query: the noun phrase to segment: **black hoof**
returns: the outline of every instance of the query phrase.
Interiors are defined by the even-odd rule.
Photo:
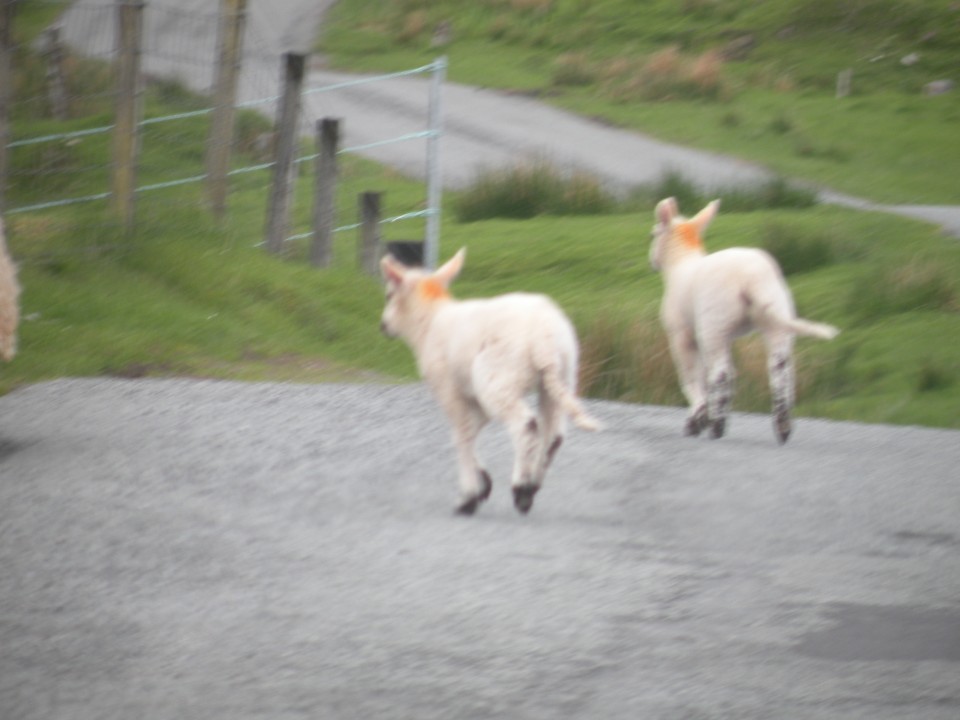
[[[516,486],[513,488],[514,502],[516,509],[522,514],[527,514],[530,510],[533,504],[534,497],[539,489],[536,485],[525,485],[523,486]]]
[[[455,510],[456,515],[470,516],[474,514],[480,502],[480,497],[473,497],[461,503]]]
[[[684,436],[697,437],[707,425],[708,422],[705,408],[702,408],[689,416],[686,422],[684,430]]]
[[[720,419],[712,422],[710,430],[710,435],[712,439],[717,439],[722,438],[725,432],[725,427],[726,419]]]
[[[775,435],[780,445],[782,445],[786,443],[791,433],[792,428],[790,418],[778,416],[775,422]]]
[[[492,489],[492,480],[488,472],[483,469],[479,469],[481,484],[482,485],[480,493],[478,497],[479,501],[486,501],[490,496]]]

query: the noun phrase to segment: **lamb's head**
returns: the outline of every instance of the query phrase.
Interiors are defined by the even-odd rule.
[[[465,248],[461,248],[449,261],[432,273],[415,268],[408,268],[388,254],[381,259],[381,270],[386,283],[386,304],[381,319],[381,331],[389,337],[400,337],[412,341],[424,328],[440,303],[450,300],[449,285],[461,270],[465,257]]]
[[[664,268],[670,258],[691,252],[700,254],[704,252],[702,239],[707,227],[716,215],[720,204],[720,199],[711,201],[692,218],[688,219],[679,214],[677,202],[672,196],[659,202],[655,210],[655,223],[652,230],[652,240],[649,257],[652,268],[658,271]]]

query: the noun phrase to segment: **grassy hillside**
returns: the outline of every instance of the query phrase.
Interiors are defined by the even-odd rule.
[[[822,207],[809,210],[720,214],[706,238],[711,249],[744,244],[766,247],[781,257],[801,315],[838,324],[844,332],[831,343],[801,338],[797,348],[799,413],[836,418],[960,427],[960,358],[952,339],[960,330],[960,243],[938,236],[929,227],[880,215]],[[464,296],[490,294],[519,288],[549,293],[569,311],[578,327],[583,347],[582,385],[588,394],[637,402],[683,404],[657,314],[662,287],[660,278],[647,267],[647,252],[652,214],[541,218],[525,221],[493,220],[444,228],[448,251],[462,244],[469,247],[466,270],[457,290]],[[758,337],[741,340],[737,348],[739,373],[736,408],[764,412],[769,404],[763,347]]]
[[[377,280],[359,275],[353,267],[353,234],[338,238],[338,267],[323,271],[310,270],[301,261],[272,259],[257,247],[259,210],[242,213],[226,228],[217,228],[198,210],[173,213],[168,208],[162,213],[147,213],[133,239],[116,238],[123,250],[25,262],[21,354],[0,372],[0,389],[59,375],[192,376],[313,381],[414,378],[411,356],[403,344],[380,337],[377,326],[383,297]],[[801,314],[840,325],[844,333],[834,342],[798,341],[799,413],[833,418],[960,427],[960,364],[953,339],[960,329],[960,246],[919,223],[831,208],[720,214],[707,239],[713,248],[742,243],[769,247],[783,257]],[[482,296],[515,289],[545,292],[555,297],[572,315],[583,343],[582,388],[591,396],[670,405],[683,403],[656,316],[662,281],[646,267],[649,215],[630,214],[443,223],[444,257],[463,244],[469,248],[467,266],[455,289],[459,296]],[[736,409],[764,411],[768,405],[763,348],[755,337],[738,344],[739,385]],[[72,231],[58,219],[16,216],[11,220],[15,252],[46,235],[61,241]],[[189,234],[168,229],[192,225]]]
[[[416,374],[409,352],[401,343],[382,338],[377,329],[383,294],[378,281],[355,271],[354,233],[338,234],[335,267],[319,272],[306,267],[302,245],[280,260],[259,249],[265,204],[264,179],[245,174],[235,181],[227,221],[218,227],[206,214],[199,186],[193,185],[142,195],[135,231],[124,235],[101,203],[8,216],[10,243],[21,268],[23,322],[20,356],[0,369],[0,393],[24,383],[65,375],[156,376],[170,375],[307,381],[412,379]],[[730,197],[707,238],[712,248],[741,243],[767,247],[782,260],[803,315],[842,326],[844,333],[830,344],[802,339],[797,346],[800,414],[869,421],[960,427],[960,361],[952,340],[960,330],[960,245],[917,222],[832,208],[730,210],[736,205]],[[448,196],[442,230],[444,258],[463,244],[469,248],[466,268],[454,291],[464,297],[520,289],[551,293],[572,315],[583,343],[583,389],[593,396],[641,402],[680,403],[676,380],[656,318],[662,281],[647,268],[651,197],[626,207],[608,203],[600,215],[459,221],[452,209],[458,199]],[[383,189],[391,208],[411,209],[423,199],[423,188],[388,171],[347,157],[339,201],[341,218],[353,218],[357,191]],[[202,157],[203,117],[187,121],[176,135],[149,137],[143,182],[170,179]],[[737,409],[766,410],[763,350],[750,338],[738,346],[740,376]],[[60,162],[82,167],[104,155],[106,140],[87,139],[47,156],[23,156],[14,162]],[[153,85],[148,100],[152,112],[175,111],[198,101],[167,85]],[[297,229],[306,225],[310,184],[306,176],[298,188]],[[22,183],[10,190],[17,202],[40,198],[45,188]],[[51,121],[25,116],[32,133],[50,131]],[[387,226],[386,237],[415,236],[419,228]],[[703,198],[685,197],[682,210],[692,212]],[[65,191],[84,192],[83,179]],[[61,129],[101,119],[76,120]]]
[[[960,188],[951,176],[960,159],[956,128],[960,115],[960,89],[934,97],[923,96],[926,83],[956,77],[960,45],[960,8],[950,0],[786,0],[777,3],[748,0],[647,0],[491,0],[467,4],[449,0],[353,0],[336,4],[319,45],[336,66],[360,70],[398,69],[419,64],[440,53],[449,55],[452,80],[533,93],[556,104],[673,141],[729,153],[760,162],[789,177],[802,178],[879,201],[911,203],[960,203]],[[841,100],[834,98],[838,71],[853,70],[852,95]],[[449,26],[449,42],[436,43],[436,28]]]

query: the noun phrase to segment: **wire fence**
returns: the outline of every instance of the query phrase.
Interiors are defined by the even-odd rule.
[[[13,47],[18,79],[11,108],[13,134],[8,146],[6,216],[26,216],[54,212],[96,228],[118,228],[120,222],[108,209],[115,194],[110,182],[114,166],[112,142],[118,128],[113,118],[117,101],[118,3],[73,3],[31,47]],[[209,135],[218,48],[216,42],[219,17],[216,10],[188,10],[148,5],[144,8],[142,42],[140,47],[142,119],[137,123],[137,217],[165,215],[170,205],[204,204],[203,193],[176,191],[208,180],[204,159],[206,144],[219,141]],[[259,195],[265,208],[275,162],[274,119],[281,96],[278,92],[280,57],[268,47],[254,26],[246,26],[243,44],[243,72],[238,83],[235,122],[231,138],[230,191],[247,197]],[[307,171],[319,155],[301,140],[294,163],[300,187],[293,195],[288,243],[310,238],[311,174]],[[402,196],[384,212],[383,225],[420,220],[429,234],[431,222],[439,217],[438,198]],[[395,78],[443,72],[446,62],[442,60],[398,73],[353,79],[303,90],[304,99]],[[355,155],[386,144],[424,141],[426,163],[432,142],[439,141],[440,127],[430,127],[340,148],[338,155]],[[379,170],[359,161],[341,171],[347,181],[340,195],[356,193],[365,172],[374,183]],[[317,120],[312,103],[302,103],[296,135],[302,139]],[[43,256],[77,249],[41,243]],[[357,229],[360,222],[336,224],[335,232]],[[434,110],[424,107],[425,125],[434,119]],[[60,109],[53,90],[61,87]],[[98,249],[96,241],[82,249]]]

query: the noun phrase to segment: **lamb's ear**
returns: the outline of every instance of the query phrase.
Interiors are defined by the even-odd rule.
[[[432,276],[447,287],[460,272],[464,263],[467,248],[463,247],[449,260],[446,263],[436,270]]]
[[[702,209],[697,214],[691,221],[696,225],[702,234],[715,217],[719,209],[720,203],[720,199],[715,199],[709,203]]]
[[[398,285],[402,282],[404,275],[404,269],[402,265],[394,259],[392,255],[388,254],[383,256],[380,262],[381,272],[385,280],[392,285]]]
[[[679,212],[676,200],[671,196],[660,201],[657,205],[655,211],[655,216],[658,223],[665,226],[669,225],[671,221]]]

